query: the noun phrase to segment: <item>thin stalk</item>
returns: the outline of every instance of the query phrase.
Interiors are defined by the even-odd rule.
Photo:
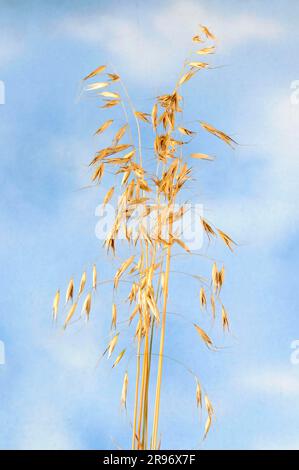
[[[156,391],[155,404],[154,416],[152,438],[152,443],[151,447],[154,451],[157,446],[157,441],[158,427],[160,407],[160,401],[161,389],[162,377],[163,361],[164,347],[165,337],[166,321],[168,293],[169,278],[171,255],[171,245],[169,245],[167,249],[165,276],[164,301],[163,306],[162,321],[160,341],[159,357],[157,379]],[[173,217],[174,216],[170,215],[169,226],[169,234],[171,234],[172,230]]]
[[[142,378],[141,389],[139,414],[138,427],[138,432],[139,446],[137,446],[143,448],[143,444],[140,438],[141,434],[141,426],[143,414],[143,407],[144,401],[145,385],[146,365],[146,358],[147,354],[146,347],[146,342],[145,340],[144,347],[143,363],[142,368]]]
[[[149,358],[149,328],[148,328],[146,333],[145,344],[145,368],[146,366],[145,373],[144,393],[143,402],[144,400],[143,407],[143,422],[142,439],[143,449],[147,449],[147,445],[148,423],[148,388],[150,375]]]
[[[139,397],[139,388],[140,368],[140,357],[141,337],[141,332],[139,332],[138,335],[137,357],[136,374],[135,392],[134,411],[133,423],[132,442],[132,447],[133,451],[135,449],[136,431],[137,417],[137,413]]]
[[[149,337],[149,325],[147,325],[145,337],[145,349],[144,356],[143,369],[142,373],[145,378],[142,398],[143,404],[140,403],[140,419],[142,414],[143,421],[142,426],[142,445],[145,450],[147,448],[148,430],[148,398],[150,378],[150,370],[151,362],[152,348],[154,329],[154,319],[152,316],[152,320],[150,332],[150,340]],[[155,265],[156,255],[156,242],[154,246],[150,261],[151,265]],[[146,244],[146,265],[148,268],[149,257],[148,248],[148,244]]]

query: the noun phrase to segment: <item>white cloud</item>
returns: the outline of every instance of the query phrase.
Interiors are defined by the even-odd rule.
[[[213,26],[223,44],[224,51],[237,47],[245,43],[251,42],[252,44],[257,41],[264,40],[273,40],[278,38],[283,31],[283,26],[274,20],[270,20],[264,17],[262,18],[253,13],[248,14],[236,14],[225,18],[215,15],[211,17],[211,23],[215,26]]]
[[[250,127],[248,139],[255,141],[260,157],[249,156],[255,159],[255,163],[260,169],[254,180],[249,182],[252,189],[249,196],[220,201],[216,200],[212,209],[214,219],[228,227],[232,234],[242,242],[271,248],[286,237],[295,233],[299,223],[299,212],[297,203],[299,196],[299,161],[298,157],[299,151],[298,131],[299,127],[299,106],[291,103],[290,96],[269,96],[267,107]],[[244,153],[240,152],[240,158],[245,157]]]
[[[1,29],[0,36],[0,65],[3,66],[7,63],[12,61],[22,52],[23,48],[21,40],[15,32],[13,33],[5,29]]]
[[[257,439],[253,447],[256,450],[298,450],[299,448],[299,440],[297,436],[290,436],[289,438],[285,437],[280,440],[275,439],[272,438],[271,440],[264,437]]]
[[[81,447],[78,439],[72,433],[70,424],[66,421],[65,416],[57,411],[57,406],[53,406],[48,402],[43,404],[38,403],[28,411],[28,415],[23,417],[22,427],[19,431],[20,433],[20,437],[17,444],[17,449],[32,450],[64,450],[77,449]]]
[[[241,387],[266,396],[281,395],[285,397],[293,397],[298,395],[299,391],[299,377],[298,370],[289,370],[277,367],[258,370],[252,372],[248,371],[237,379],[237,384]]]
[[[258,17],[253,13],[248,14],[228,13],[218,12],[206,7],[206,2],[199,3],[191,0],[170,2],[156,10],[143,10],[147,21],[134,21],[129,11],[110,14],[97,14],[85,16],[75,16],[67,18],[60,24],[60,30],[69,37],[92,44],[107,50],[107,60],[111,59],[121,66],[125,65],[125,71],[135,78],[148,83],[149,75],[152,83],[157,83],[177,70],[178,58],[184,59],[186,54],[190,49],[190,38],[198,29],[198,23],[207,24],[219,38],[219,46],[222,51],[227,52],[249,41],[254,41],[266,39],[275,39],[282,32],[282,27],[276,21]]]

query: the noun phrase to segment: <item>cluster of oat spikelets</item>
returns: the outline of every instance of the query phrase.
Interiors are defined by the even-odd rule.
[[[177,197],[191,177],[192,171],[185,147],[196,134],[195,130],[187,129],[181,122],[182,102],[181,87],[202,70],[209,68],[209,64],[195,59],[188,59],[172,93],[158,96],[150,114],[135,109],[119,75],[107,72],[106,80],[92,82],[85,89],[97,94],[103,101],[101,108],[108,109],[121,106],[124,113],[125,121],[115,134],[110,146],[98,150],[89,165],[93,169],[92,180],[97,185],[102,180],[106,166],[113,169],[120,179],[117,208],[115,218],[105,242],[105,248],[115,254],[117,248],[116,243],[120,231],[124,231],[126,241],[134,253],[121,264],[114,277],[114,290],[122,279],[130,279],[131,285],[127,300],[132,307],[128,324],[133,325],[137,351],[134,409],[132,415],[132,449],[159,449],[158,428],[166,320],[172,246],[176,244],[182,249],[192,254],[178,233],[173,232],[174,223],[184,216],[184,207],[174,210]],[[223,330],[229,329],[228,316],[219,296],[225,277],[224,266],[220,270],[214,262],[212,267],[211,286],[201,287],[199,292],[200,306],[205,310],[210,304],[211,314],[215,319],[217,304],[220,304]],[[152,411],[153,431],[149,440],[149,391],[153,338],[158,338],[159,348],[154,407]],[[153,134],[153,150],[156,160],[155,173],[149,171],[143,161],[142,154],[141,129],[147,125],[151,126]],[[67,288],[65,302],[70,305],[64,323],[65,329],[78,310],[78,304],[86,286],[86,271],[82,276],[77,295],[74,297],[74,283],[72,278]],[[216,37],[204,26],[200,26],[200,33],[192,38],[198,48],[193,53],[201,58],[214,53]],[[214,411],[208,396],[203,390],[196,376],[196,404],[202,409],[203,403],[207,414],[204,432],[204,438],[209,431]],[[234,243],[229,236],[201,217],[199,221],[209,240],[218,236],[231,251]],[[117,306],[113,303],[111,325],[112,337],[104,352],[110,358],[113,354],[120,335],[117,331]],[[92,301],[92,293],[97,288],[97,270],[93,265],[92,274],[92,289],[85,296],[80,315],[89,318]],[[201,128],[232,146],[236,143],[231,137],[206,122],[199,121]],[[195,330],[208,348],[215,349],[212,339],[199,325],[194,324]],[[132,137],[131,127],[127,107],[131,113],[138,136],[138,145],[132,141],[122,143],[126,135]],[[128,372],[125,372],[120,402],[125,408],[128,388]],[[83,83],[106,72],[106,65],[97,68],[83,79]],[[114,124],[114,118],[106,120],[94,133],[100,135]],[[130,227],[130,220],[139,208],[138,230],[134,234]],[[154,228],[149,233],[143,221],[154,212]],[[115,196],[115,187],[111,187],[104,198],[103,205],[108,204]],[[58,314],[60,295],[59,290],[54,299],[53,314],[55,321]],[[194,152],[189,157],[202,160],[214,160],[210,155]],[[124,348],[114,360],[113,368],[121,361],[125,353]],[[200,45],[208,40],[213,45]]]

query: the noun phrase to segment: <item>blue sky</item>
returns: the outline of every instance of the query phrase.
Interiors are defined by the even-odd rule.
[[[83,270],[97,263],[101,279],[111,276],[112,266],[95,236],[95,208],[110,185],[108,179],[100,190],[82,190],[89,182],[88,162],[93,153],[101,144],[91,136],[103,118],[94,100],[84,96],[78,101],[80,79],[98,65],[109,62],[121,73],[138,109],[149,111],[154,97],[171,89],[199,22],[208,25],[219,39],[218,52],[212,63],[223,66],[204,73],[186,87],[185,104],[190,122],[202,119],[231,134],[240,144],[234,153],[208,135],[201,135],[201,151],[217,155],[216,163],[207,166],[197,165],[195,197],[204,203],[204,213],[240,243],[234,254],[227,253],[223,247],[211,246],[207,253],[226,265],[227,279],[223,295],[231,319],[232,335],[223,338],[216,326],[206,328],[223,349],[216,353],[207,352],[183,321],[169,317],[167,354],[191,365],[198,372],[216,409],[216,421],[206,441],[201,443],[201,430],[195,405],[193,378],[175,363],[168,361],[165,369],[161,427],[163,447],[172,448],[239,449],[268,448],[299,448],[298,421],[299,366],[291,363],[291,342],[299,338],[297,285],[298,240],[299,106],[291,102],[291,83],[299,78],[298,50],[299,44],[298,26],[299,6],[296,1],[180,1],[120,1],[0,2],[0,79],[5,83],[6,103],[0,106],[0,206],[0,257],[2,294],[0,300],[0,339],[5,343],[6,365],[0,365],[0,449],[63,448],[101,449],[130,446],[130,427],[127,417],[120,412],[119,401],[124,365],[113,371],[106,360],[96,369],[96,361],[107,340],[110,312],[110,289],[98,292],[92,319],[86,327],[74,327],[65,333],[53,327],[50,320],[52,299],[58,286],[63,290],[72,274],[78,280]],[[171,310],[181,312],[193,321],[198,319],[198,285],[176,275],[172,282]],[[193,273],[200,274],[208,268],[199,257],[191,266]],[[133,379],[129,389],[129,408],[132,403]]]

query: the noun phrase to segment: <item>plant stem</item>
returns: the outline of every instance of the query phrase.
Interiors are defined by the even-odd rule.
[[[132,443],[132,448],[134,451],[135,447],[136,433],[137,413],[138,404],[139,388],[140,365],[140,354],[141,338],[141,334],[139,331],[138,336],[137,356],[136,375],[135,393],[134,412],[133,422]]]
[[[162,321],[160,341],[159,357],[156,389],[155,406],[153,426],[152,441],[151,449],[155,450],[157,446],[157,440],[158,428],[160,405],[161,386],[162,380],[163,359],[164,349],[165,336],[166,322],[167,304],[168,296],[169,274],[170,270],[171,250],[171,243],[167,249],[167,253],[165,275],[164,301],[163,306]],[[171,211],[170,215],[169,226],[169,239],[172,232],[173,217]]]

